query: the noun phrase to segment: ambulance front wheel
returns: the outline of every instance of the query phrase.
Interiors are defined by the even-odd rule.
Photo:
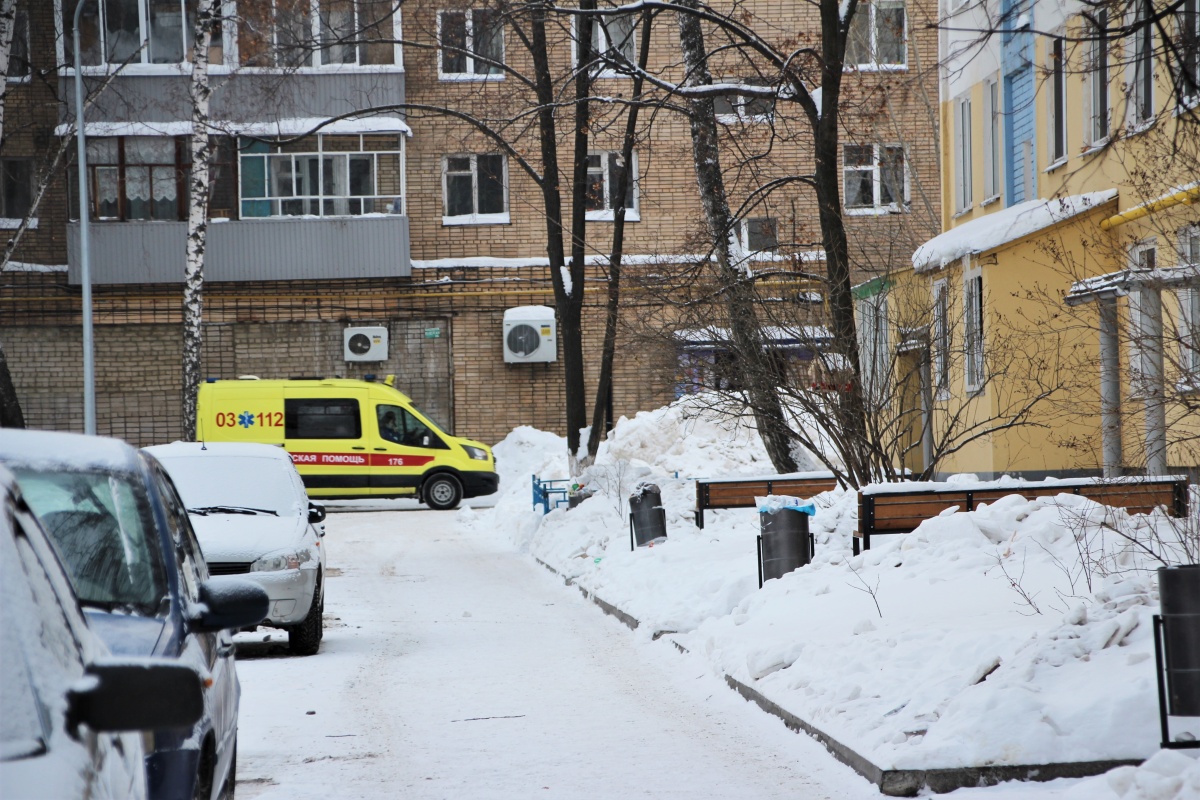
[[[462,498],[463,492],[461,483],[455,476],[448,474],[438,474],[428,479],[423,488],[423,500],[428,507],[434,510],[450,510],[457,507]]]

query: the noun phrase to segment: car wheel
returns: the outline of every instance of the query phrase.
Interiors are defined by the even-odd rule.
[[[434,510],[450,510],[457,507],[462,498],[462,487],[457,478],[452,475],[443,473],[434,476],[426,481],[423,490],[423,499],[427,506]]]
[[[304,656],[316,654],[319,648],[323,632],[323,589],[320,577],[317,584],[309,611],[305,618],[298,624],[289,628],[289,649],[292,654]]]
[[[200,760],[194,794],[195,800],[211,800],[212,796],[216,759],[210,748],[205,745]]]
[[[235,738],[233,746],[233,753],[229,768],[220,794],[217,800],[235,800],[236,783],[237,753],[237,743]]]

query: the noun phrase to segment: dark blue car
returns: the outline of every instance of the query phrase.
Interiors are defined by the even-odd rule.
[[[236,774],[237,715],[240,689],[234,665],[234,647],[229,630],[259,623],[268,612],[268,597],[260,587],[245,580],[210,577],[184,508],[168,476],[155,459],[118,440],[72,434],[0,429],[0,460],[12,470],[30,507],[39,517],[56,545],[90,625],[116,656],[156,656],[177,659],[207,675],[203,715],[193,730],[156,730],[146,756],[148,795],[154,800],[210,800],[233,796]]]

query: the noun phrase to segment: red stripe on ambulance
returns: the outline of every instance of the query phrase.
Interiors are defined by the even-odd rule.
[[[299,452],[290,454],[295,465],[302,466],[405,467],[422,467],[435,460],[433,456],[399,455],[347,453],[324,453]]]

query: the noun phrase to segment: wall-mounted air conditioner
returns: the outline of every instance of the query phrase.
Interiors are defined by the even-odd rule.
[[[504,314],[503,333],[503,343],[504,361],[508,363],[544,363],[556,361],[557,342],[556,337],[556,323],[553,309],[545,306],[525,306],[506,310]]]
[[[375,362],[388,360],[388,328],[383,326],[364,326],[344,328],[344,360],[350,362]]]

